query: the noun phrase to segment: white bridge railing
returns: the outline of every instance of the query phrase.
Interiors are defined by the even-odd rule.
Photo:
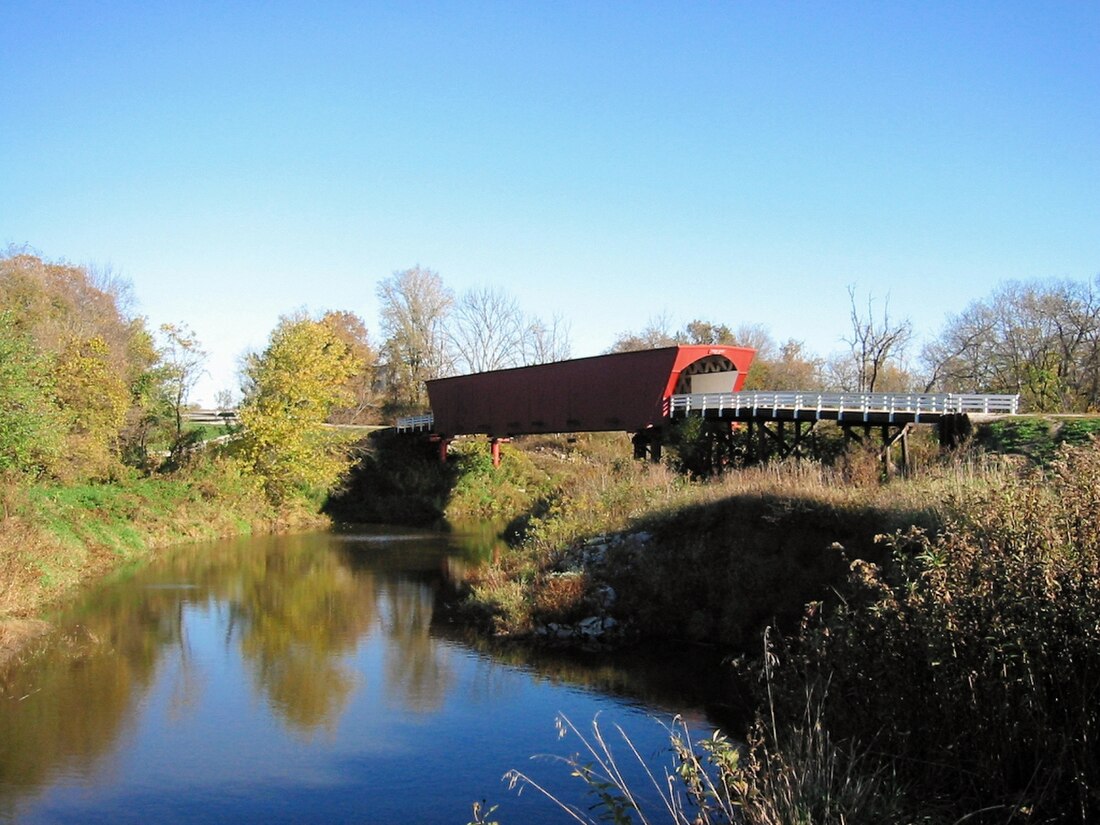
[[[712,411],[731,412],[735,415],[750,412],[763,415],[768,412],[789,411],[801,416],[815,414],[819,418],[846,420],[885,414],[892,418],[897,415],[919,421],[921,416],[936,417],[953,414],[1018,414],[1019,395],[955,394],[830,393],[794,392],[740,392],[673,395],[670,399],[670,412],[674,415]]]
[[[230,423],[234,424],[238,423],[237,414],[237,410],[215,409],[189,409],[181,411],[182,419],[195,423]]]
[[[398,432],[430,432],[434,425],[434,417],[432,413],[421,415],[398,418],[396,425]]]

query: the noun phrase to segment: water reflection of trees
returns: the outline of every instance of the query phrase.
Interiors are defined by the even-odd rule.
[[[242,560],[229,592],[219,593],[230,605],[230,637],[238,637],[242,654],[250,665],[255,686],[267,696],[271,708],[290,725],[303,730],[333,725],[351,694],[356,679],[343,658],[369,631],[376,615],[377,585],[369,571],[351,571],[336,554],[317,548],[317,541],[296,537],[262,554],[252,554]]]
[[[390,642],[384,649],[384,677],[388,702],[424,713],[440,707],[453,682],[454,676],[438,641],[431,636],[431,623],[435,597],[431,590],[418,582],[407,580],[396,580],[387,587],[381,602],[384,629]]]
[[[116,593],[108,598],[93,599],[76,623],[50,641],[52,647],[23,666],[0,674],[0,819],[14,818],[20,798],[35,791],[59,773],[82,773],[112,749],[132,710],[153,682],[160,648],[180,639],[180,613],[176,596],[154,590],[141,599]]]
[[[379,624],[385,633],[386,699],[419,712],[439,707],[453,678],[430,635],[434,594],[446,572],[447,546],[437,537],[393,541],[382,537],[346,537],[312,534],[226,541],[174,554],[163,563],[134,573],[89,595],[75,613],[61,641],[29,663],[0,676],[0,818],[13,817],[18,802],[60,774],[87,773],[114,747],[130,716],[153,683],[163,657],[170,651],[178,662],[169,691],[172,715],[180,719],[200,704],[197,697],[207,686],[200,662],[193,657],[184,621],[190,606],[206,611],[218,603],[225,627],[224,643],[239,648],[255,689],[278,719],[294,730],[307,733],[336,723],[361,677],[350,654]]]
[[[449,648],[466,642],[442,639],[432,623],[436,600],[448,583],[449,549],[439,538],[311,535],[247,539],[208,545],[183,553],[91,594],[75,614],[61,642],[21,668],[0,676],[0,820],[18,818],[20,804],[61,774],[88,774],[111,752],[161,670],[177,681],[167,687],[172,718],[180,719],[202,706],[197,697],[212,688],[201,657],[193,655],[189,615],[216,616],[223,645],[240,651],[252,686],[276,719],[291,730],[307,734],[335,725],[363,677],[353,655],[366,638],[381,646],[386,704],[421,713],[438,711],[457,680]],[[532,671],[536,677],[587,685],[637,697],[647,692],[617,668],[504,648],[481,660],[469,689],[490,704],[511,681],[502,678],[501,660]],[[691,682],[696,678],[681,671],[666,678]],[[461,554],[473,562],[483,550],[468,548]]]

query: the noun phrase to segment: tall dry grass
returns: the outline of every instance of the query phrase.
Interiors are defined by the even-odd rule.
[[[1034,469],[962,493],[938,535],[918,530],[897,533],[887,540],[892,555],[881,565],[855,563],[842,601],[821,609],[790,648],[783,673],[789,715],[807,684],[828,689],[822,717],[831,734],[841,740],[870,742],[906,780],[918,798],[944,805],[960,816],[983,810],[972,821],[1096,822],[1100,814],[1100,449],[1063,447],[1046,470]]]
[[[1100,818],[1100,448],[1062,448],[1047,467],[1013,471],[1001,465],[954,468],[922,486],[945,496],[940,530],[899,530],[881,541],[889,552],[880,565],[856,559],[836,601],[812,604],[796,637],[766,643],[764,654],[745,670],[760,677],[759,719],[740,748],[717,736],[691,743],[685,730],[671,732],[671,761],[663,767],[620,740],[617,753],[598,728],[581,737],[581,751],[564,763],[584,784],[585,802],[554,800],[573,821],[815,825],[819,823],[1094,823]],[[643,786],[631,785],[620,765],[623,758],[643,763]],[[786,484],[783,470],[756,473]],[[514,782],[532,784],[530,776],[512,773]]]
[[[942,524],[955,498],[1011,475],[1012,469],[1000,460],[975,456],[932,465],[918,476],[881,485],[877,457],[858,455],[832,466],[806,461],[779,462],[731,471],[718,478],[694,481],[668,466],[630,460],[626,437],[590,436],[569,440],[544,437],[512,447],[524,456],[514,464],[538,469],[529,482],[517,477],[513,468],[500,484],[540,490],[530,507],[511,522],[516,548],[496,565],[471,572],[468,610],[500,634],[525,634],[536,625],[588,609],[592,589],[608,583],[623,596],[618,614],[631,620],[640,633],[752,647],[760,630],[775,619],[794,627],[805,603],[844,581],[846,558],[881,559],[883,550],[874,543],[875,535],[917,524],[933,530]],[[586,579],[589,589],[549,604],[548,591],[562,588],[557,575],[564,558],[576,547],[598,536],[643,530],[656,536],[642,560],[629,548],[612,551],[608,569]],[[478,475],[476,484],[458,486],[491,495],[492,473]]]

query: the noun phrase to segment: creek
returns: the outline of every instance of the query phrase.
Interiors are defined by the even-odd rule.
[[[565,653],[480,643],[433,617],[467,565],[483,563],[494,550],[483,534],[443,534],[376,528],[236,539],[176,549],[153,564],[128,569],[97,585],[56,622],[58,629],[39,652],[0,675],[0,822],[228,822],[467,823],[475,799],[500,805],[493,817],[508,824],[565,822],[567,818],[532,788],[519,795],[500,781],[507,769],[519,768],[553,792],[585,809],[594,801],[564,765],[536,754],[566,756],[584,748],[575,734],[558,740],[554,720],[562,714],[584,732],[595,720],[640,784],[640,774],[615,728],[622,727],[640,753],[660,771],[672,764],[664,724],[679,713],[700,737],[731,722],[735,684],[712,652],[704,650],[656,650],[628,653]]]

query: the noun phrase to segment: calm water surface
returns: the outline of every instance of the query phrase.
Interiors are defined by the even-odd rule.
[[[0,822],[342,822],[467,823],[472,801],[488,798],[505,824],[564,822],[562,815],[530,789],[519,797],[500,782],[505,770],[517,767],[585,807],[582,790],[564,767],[531,755],[575,753],[582,745],[576,738],[557,739],[554,722],[559,713],[586,729],[597,715],[606,733],[621,724],[644,754],[667,763],[666,737],[658,722],[680,712],[702,732],[721,723],[732,688],[716,663],[688,654],[558,656],[515,648],[486,653],[432,618],[437,606],[465,565],[477,563],[488,550],[473,538],[395,531],[366,531],[256,538],[196,546],[99,587],[63,621],[61,636],[45,652],[0,678]]]

